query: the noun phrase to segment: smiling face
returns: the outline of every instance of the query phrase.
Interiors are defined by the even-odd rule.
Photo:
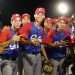
[[[67,23],[63,20],[61,20],[57,22],[58,30],[63,30],[67,27]]]
[[[30,14],[29,13],[26,13],[22,14],[21,18],[22,16],[22,24],[24,25],[28,23],[30,23]]]
[[[34,17],[36,22],[40,24],[44,19],[45,17],[45,8],[37,8],[35,11]]]
[[[11,21],[12,27],[18,29],[16,28],[20,28],[21,24],[21,17],[18,15],[14,15],[13,17],[12,15]]]
[[[30,18],[28,16],[24,16],[26,17],[22,18],[22,23],[23,25],[29,23],[30,23]]]
[[[21,24],[21,19],[20,18],[16,20],[12,20],[11,23],[12,24],[14,28],[20,28]]]
[[[47,29],[51,29],[52,27],[52,22],[47,19],[45,19],[44,23],[44,27]]]
[[[35,14],[34,16],[35,20],[36,21],[40,23],[44,20],[45,16],[44,14],[40,13],[39,14]]]

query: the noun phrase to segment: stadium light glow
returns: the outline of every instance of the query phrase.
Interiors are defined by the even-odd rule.
[[[69,5],[68,4],[64,2],[59,2],[61,3],[58,3],[56,8],[57,8],[58,13],[63,14],[67,14],[69,11]]]

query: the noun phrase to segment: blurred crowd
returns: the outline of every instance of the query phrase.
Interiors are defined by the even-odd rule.
[[[51,18],[45,15],[45,8],[40,7],[36,9],[34,13],[34,19],[33,23],[31,20],[31,15],[29,13],[25,13],[21,14],[17,13],[12,14],[12,16],[10,18],[10,24],[12,25],[7,25],[2,28],[0,28],[0,71],[2,75],[15,75],[19,74],[22,75],[22,73],[23,71],[25,75],[74,75],[75,61],[75,47],[74,49],[75,45],[75,19],[74,14],[72,17],[64,16],[59,16]]]

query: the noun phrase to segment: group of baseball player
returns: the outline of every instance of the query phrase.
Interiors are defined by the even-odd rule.
[[[0,71],[2,75],[17,75],[18,72],[20,68],[19,66],[21,64],[22,66],[22,70],[23,70],[25,75],[42,75],[42,59],[41,52],[44,57],[45,61],[50,63],[51,65],[52,63],[52,72],[49,74],[54,75],[62,75],[63,73],[63,64],[67,57],[70,53],[70,47],[72,51],[73,50],[72,47],[75,43],[75,35],[74,37],[75,29],[75,20],[73,16],[72,17],[62,16],[55,17],[51,18],[46,16],[45,13],[46,13],[45,8],[41,7],[40,7],[36,9],[34,13],[34,20],[32,23],[31,18],[31,17],[29,13],[26,13],[22,14],[16,13],[11,16],[11,20],[10,21],[11,25],[5,26],[2,28],[0,28]],[[19,65],[20,59],[23,62],[21,63]]]

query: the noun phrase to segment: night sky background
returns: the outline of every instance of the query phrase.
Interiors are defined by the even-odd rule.
[[[46,8],[46,16],[52,17],[57,16],[58,16],[60,15],[53,10],[55,10],[54,7],[55,3],[59,2],[60,1],[65,1],[70,4],[71,11],[66,15],[70,16],[75,13],[75,0],[0,0],[0,19],[3,23],[4,24],[9,24],[10,22],[10,16],[14,13],[18,13],[23,14],[21,13],[28,12],[30,15],[31,13],[32,19],[33,21],[33,16],[34,12],[37,7],[41,7],[41,6]]]

